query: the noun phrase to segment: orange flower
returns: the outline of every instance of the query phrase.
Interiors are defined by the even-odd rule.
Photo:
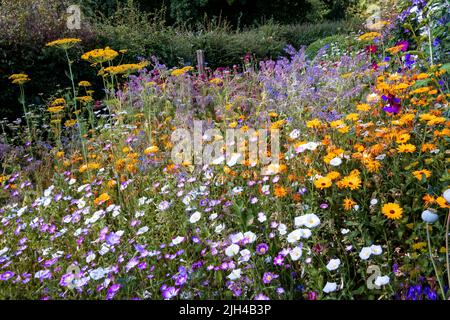
[[[110,198],[108,194],[106,193],[102,193],[101,195],[94,200],[94,204],[96,205],[100,205],[110,200]]]

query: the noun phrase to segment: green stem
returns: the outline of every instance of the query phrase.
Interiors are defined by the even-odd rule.
[[[427,224],[425,225],[426,229],[427,237],[429,253],[431,262],[432,262],[433,266],[440,289],[441,291],[442,297],[445,301],[446,298],[442,283],[438,273],[437,267],[434,261],[432,254],[431,245],[431,241],[429,231],[429,227]]]

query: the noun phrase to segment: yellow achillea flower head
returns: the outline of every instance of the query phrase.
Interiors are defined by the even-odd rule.
[[[399,219],[403,216],[403,210],[398,204],[394,203],[386,203],[388,204],[384,204],[382,208],[382,213],[389,219],[394,219],[392,220]]]
[[[369,33],[362,34],[362,35],[358,37],[358,40],[362,41],[366,40],[370,41],[375,39],[376,38],[381,37],[381,34],[377,32],[367,32]]]
[[[21,73],[17,74],[13,74],[7,78],[12,81],[10,82],[13,84],[21,85],[29,81],[30,81],[30,79],[27,74]]]
[[[105,62],[110,61],[117,57],[119,53],[109,47],[107,47],[103,49],[95,49],[85,53],[81,56],[81,59],[88,61],[94,64],[104,63]]]
[[[51,47],[55,47],[66,50],[74,46],[78,43],[81,42],[81,39],[77,38],[61,38],[63,39],[58,39],[53,41],[46,44],[46,46]]]
[[[144,61],[136,64],[123,64],[121,65],[108,67],[103,70],[106,73],[108,73],[112,75],[125,74],[130,74],[138,71],[148,65],[148,61]]]
[[[80,81],[78,85],[81,87],[87,87],[91,86],[91,83],[88,81]]]

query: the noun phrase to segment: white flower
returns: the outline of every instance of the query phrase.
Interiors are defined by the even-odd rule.
[[[140,235],[146,233],[149,229],[149,227],[145,226],[143,227],[142,227],[137,231],[136,235]]]
[[[214,165],[218,165],[225,161],[225,157],[223,155],[221,156],[220,157],[213,160],[212,163]]]
[[[237,243],[241,241],[242,239],[243,241],[244,236],[242,232],[241,232],[234,234],[230,235],[230,237],[229,237],[231,242],[233,243]]]
[[[343,228],[342,230],[341,228],[341,234],[343,234],[344,235],[349,233],[351,231],[348,229]]]
[[[201,213],[198,211],[194,212],[190,217],[189,221],[192,225],[193,224],[199,221],[201,217]]]
[[[295,139],[299,137],[300,133],[300,130],[298,129],[294,129],[289,135],[289,136],[291,139]]]
[[[239,258],[239,262],[246,262],[250,259],[251,255],[251,252],[247,249],[245,249],[241,251],[240,252],[241,257]]]
[[[304,147],[308,150],[312,151],[316,150],[319,145],[319,143],[311,142],[307,142],[309,143],[304,144]]]
[[[232,244],[225,249],[225,254],[229,257],[231,257],[235,255],[239,252],[240,248],[237,244]]]
[[[298,247],[296,247],[289,252],[290,256],[293,261],[297,261],[302,255],[302,248],[301,248],[297,246]]]
[[[0,257],[5,254],[5,253],[9,251],[9,249],[10,248],[6,247],[1,250],[0,251]]]
[[[372,253],[372,249],[369,247],[366,247],[362,248],[359,254],[359,257],[363,260],[367,260],[370,256]]]
[[[266,221],[267,220],[266,216],[263,212],[259,212],[258,215],[258,221],[262,223]]]
[[[308,228],[313,228],[319,225],[320,224],[320,220],[318,216],[314,214],[307,214],[304,222],[304,226],[305,226]]]
[[[108,270],[103,269],[105,268],[99,267],[101,268],[98,268],[89,272],[89,276],[94,280],[99,280],[106,276],[106,275],[108,272]]]
[[[241,276],[241,269],[235,269],[226,277],[229,279],[233,281],[239,279]]]
[[[214,220],[218,217],[217,213],[214,213],[209,216],[209,220],[213,221]]]
[[[85,207],[86,203],[83,198],[79,200],[78,199],[77,205],[78,209],[83,209]]]
[[[369,248],[371,249],[371,254],[376,255],[380,255],[382,252],[382,247],[379,245],[373,245]]]
[[[234,166],[241,157],[242,155],[239,153],[234,153],[228,158],[227,165],[227,166],[231,167]]]
[[[338,166],[342,164],[342,159],[340,157],[336,157],[330,160],[330,165],[333,166],[337,167]]]
[[[89,263],[93,261],[96,257],[95,253],[91,252],[86,258],[86,262]]]
[[[446,203],[450,203],[450,189],[448,189],[444,191],[443,195],[444,199],[448,202]]]
[[[326,264],[326,268],[330,271],[333,271],[339,268],[341,262],[340,259],[331,259],[327,265]]]
[[[285,224],[281,223],[278,227],[278,232],[279,230],[280,235],[285,235],[287,232],[287,226]]]
[[[302,234],[302,229],[297,229],[288,234],[287,239],[288,243],[294,243],[298,242],[301,238]]]
[[[328,281],[323,289],[323,292],[328,293],[336,291],[337,287],[337,284],[333,282],[334,283],[329,282]]]
[[[220,224],[216,226],[215,229],[215,233],[220,233],[225,229],[225,225],[224,224]]]
[[[304,215],[296,217],[294,219],[294,224],[296,227],[300,227],[304,226],[307,215]]]
[[[389,276],[385,275],[386,276],[378,276],[375,281],[374,284],[378,286],[383,286],[389,283],[390,279],[389,280]]]
[[[172,239],[172,243],[175,245],[177,245],[184,241],[185,238],[180,236],[175,237],[177,238]]]
[[[248,240],[248,243],[253,243],[256,239],[257,238],[256,234],[250,231],[248,231],[244,233],[244,238]]]
[[[378,200],[376,199],[371,199],[370,204],[371,205],[373,206],[377,204],[378,202]]]

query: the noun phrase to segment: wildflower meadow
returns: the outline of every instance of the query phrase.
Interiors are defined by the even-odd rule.
[[[381,11],[381,17],[363,24],[358,31],[316,49],[286,45],[283,56],[261,59],[249,52],[239,65],[210,68],[193,63],[174,66],[161,63],[157,55],[130,57],[128,48],[101,45],[79,54],[82,38],[69,36],[50,40],[41,49],[61,57],[65,67],[51,71],[66,78],[70,84],[46,93],[43,105],[29,98],[29,87],[47,80],[19,70],[7,75],[11,93],[18,98],[20,118],[1,121],[0,159],[0,299],[60,299],[327,300],[448,300],[450,296],[450,193],[449,28],[450,20],[448,0],[403,0]],[[78,64],[89,69],[97,84],[76,74]]]

